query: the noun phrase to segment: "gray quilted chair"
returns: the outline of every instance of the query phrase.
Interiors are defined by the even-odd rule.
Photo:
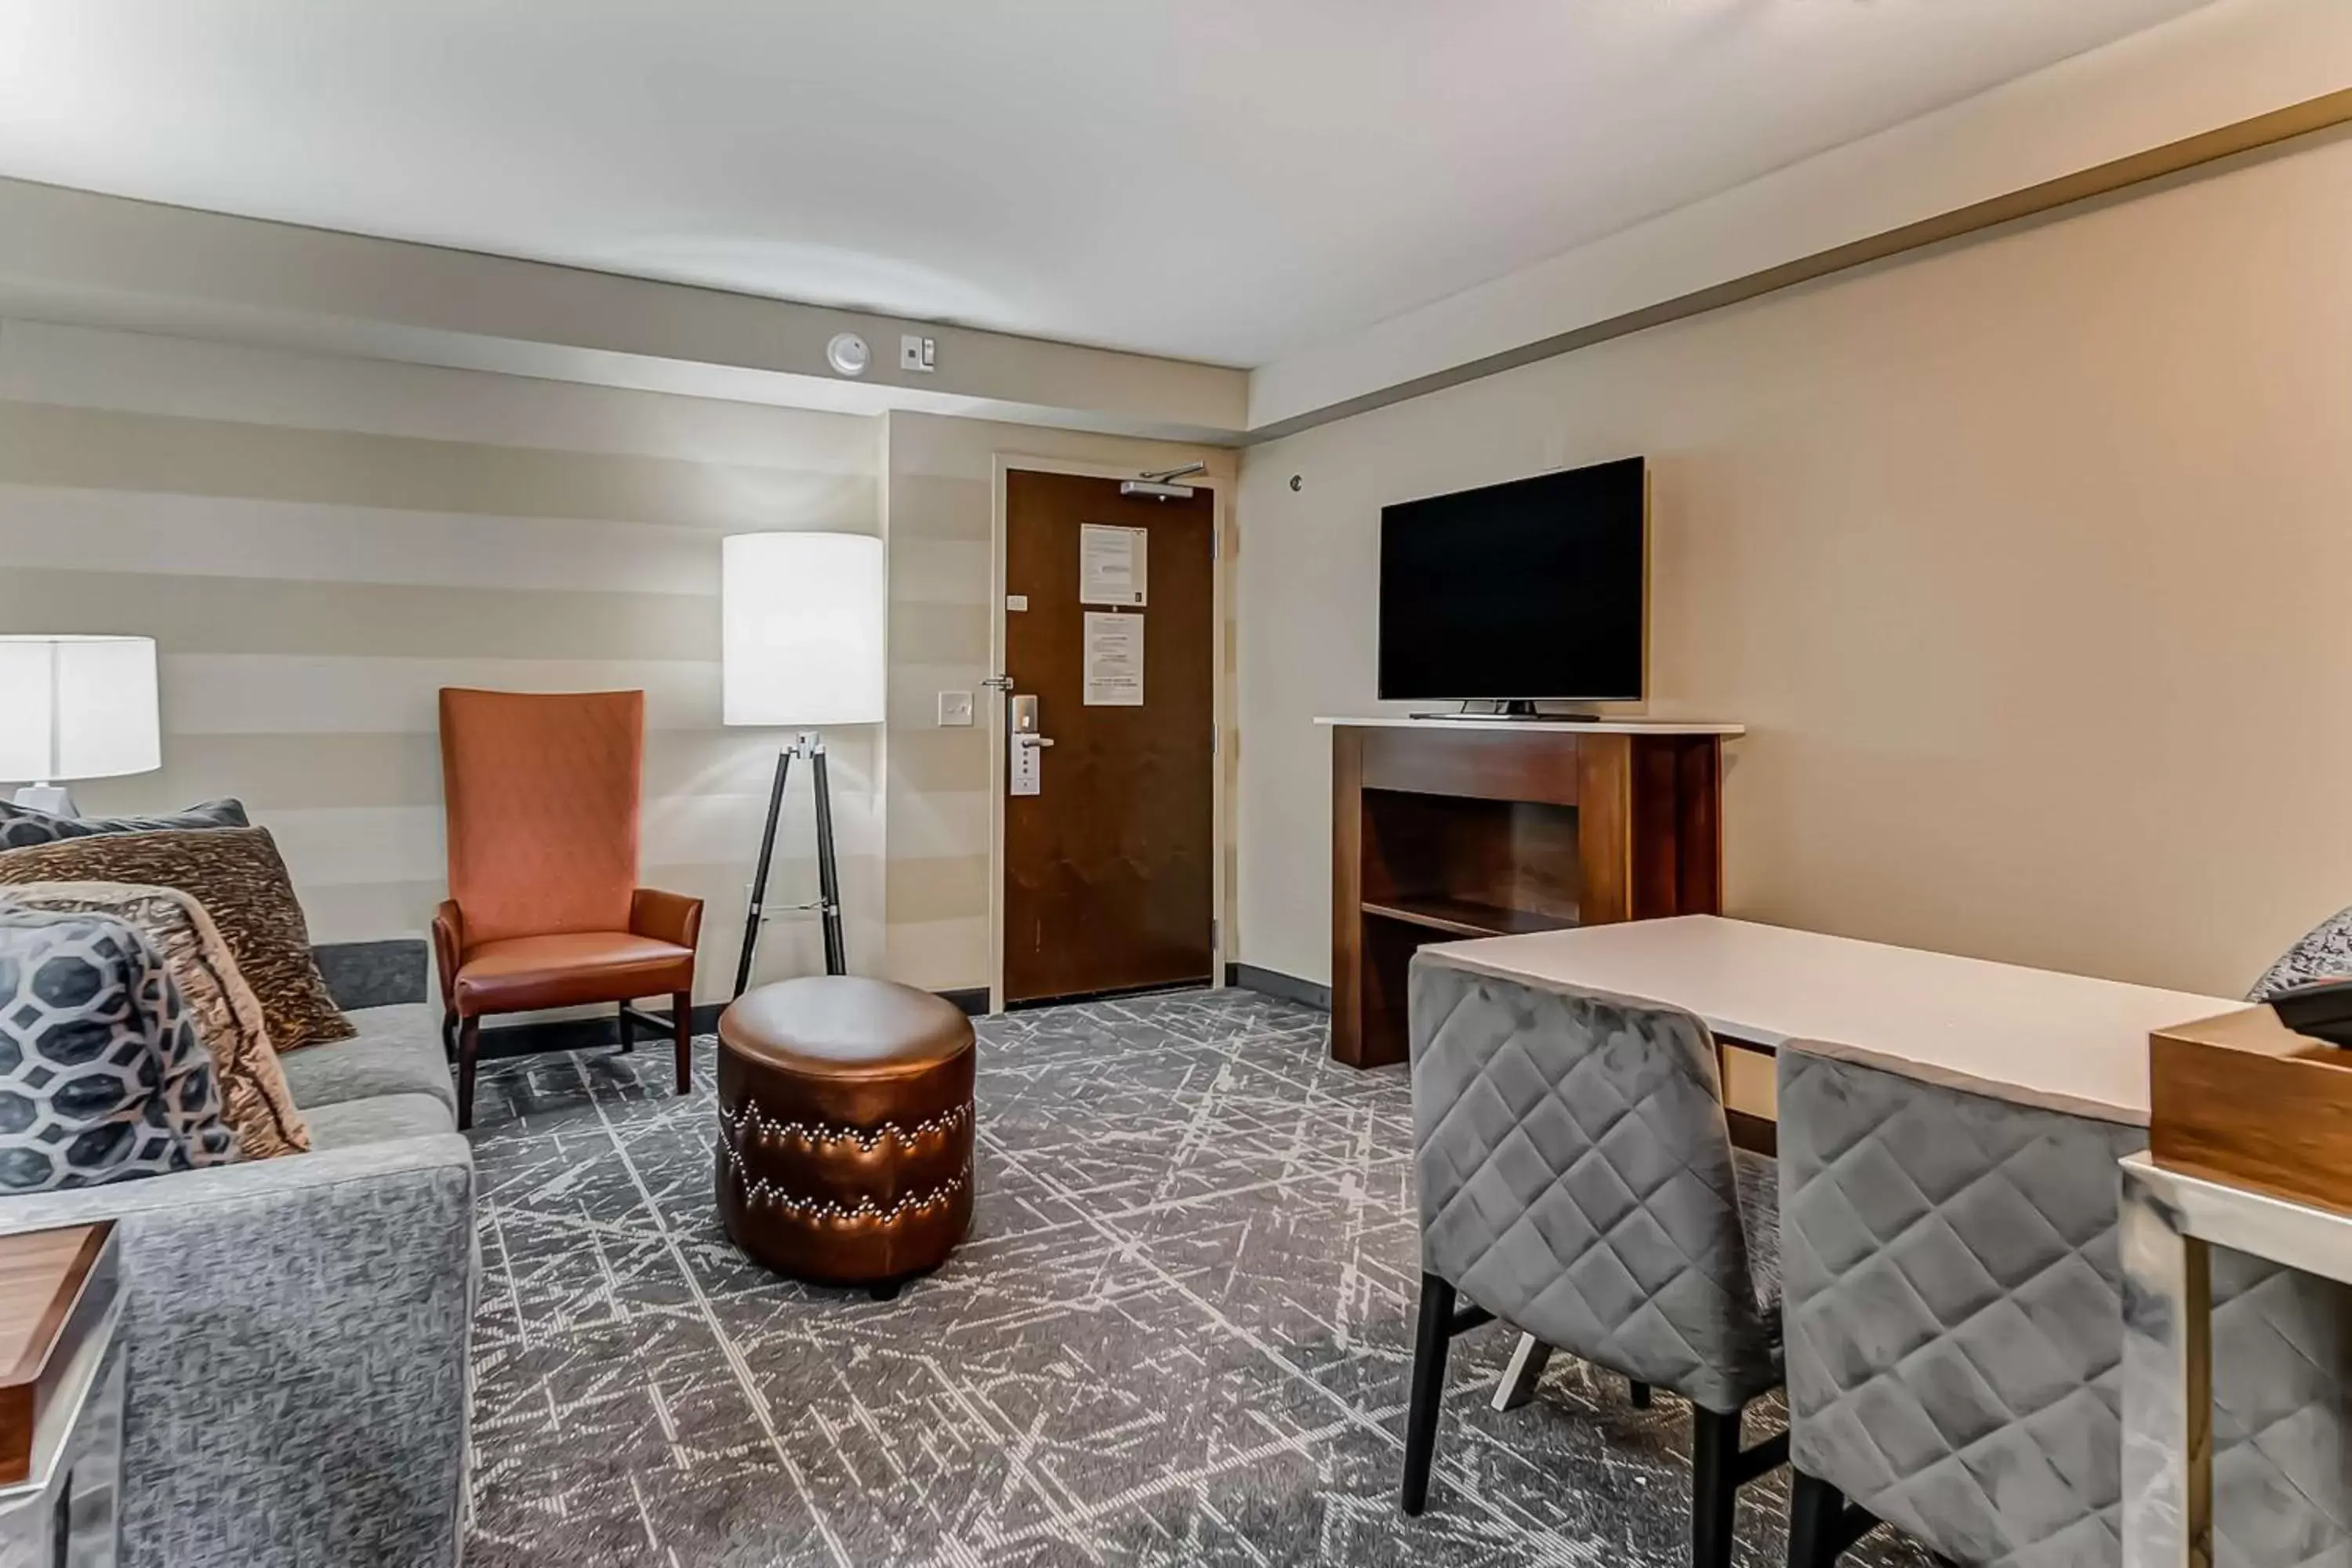
[[[1790,1568],[1825,1568],[1867,1528],[1886,1520],[1952,1563],[2017,1568],[2114,1568],[2120,1561],[2120,1277],[2116,1244],[2119,1156],[2146,1146],[2145,1129],[2030,1108],[1784,1047],[1779,1059],[1782,1248],[1792,1484]],[[2352,1294],[2219,1247],[2212,1254],[2216,1568],[2351,1565]]]
[[[1739,1412],[1780,1382],[1781,1360],[1769,1161],[1743,1195],[1721,1099],[1715,1044],[1699,1019],[1670,1007],[1488,977],[1452,965],[1438,948],[1417,954],[1411,968],[1409,1017],[1423,1272],[1402,1500],[1406,1513],[1420,1513],[1426,1498],[1449,1342],[1455,1334],[1496,1320],[1637,1383],[1668,1388],[1692,1402],[1694,1420],[1693,1561],[1705,1568],[1728,1563],[1737,1488],[1782,1462],[1785,1435],[1743,1453],[1739,1447]]]

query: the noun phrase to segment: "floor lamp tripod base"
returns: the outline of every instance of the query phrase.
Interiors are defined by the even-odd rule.
[[[790,766],[795,755],[806,759],[812,770],[817,847],[819,894],[818,902],[788,907],[821,912],[827,974],[845,974],[845,958],[825,749],[821,734],[803,731],[790,748],[779,753],[750,900],[742,944],[732,995],[740,996],[748,988],[766,904],[765,897]]]

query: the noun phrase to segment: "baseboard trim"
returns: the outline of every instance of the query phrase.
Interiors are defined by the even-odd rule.
[[[1234,962],[1226,966],[1226,984],[1253,990],[1270,996],[1305,1005],[1328,1013],[1332,1007],[1331,987],[1258,966]]]
[[[484,1025],[478,1047],[478,1059],[488,1060],[559,1051],[617,1047],[618,1037],[615,1018],[610,1016],[537,1021],[515,1024]],[[985,987],[944,991],[937,993],[968,1015],[982,1016],[987,1013],[989,994]],[[693,1032],[698,1036],[713,1033],[726,1002],[698,1004],[692,1011]],[[637,1046],[667,1046],[667,1037],[656,1039],[649,1029],[640,1026],[636,1032]]]
[[[1210,984],[1210,976],[1127,987],[1113,988],[1008,1003],[1005,1009],[1008,1013],[1141,997],[1200,989]]]

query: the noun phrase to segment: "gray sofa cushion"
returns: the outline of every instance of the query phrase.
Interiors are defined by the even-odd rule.
[[[436,1097],[455,1113],[456,1100],[447,1062],[439,1038],[437,1016],[428,1005],[415,1004],[362,1009],[346,1015],[360,1032],[352,1039],[306,1047],[285,1055],[280,1061],[292,1095],[308,1118],[320,1108],[383,1095],[424,1094]]]
[[[1490,1311],[1547,1343],[1633,1378],[1673,1390],[1712,1410],[1733,1411],[1780,1382],[1779,1322],[1758,1300],[1711,1037],[1698,1019],[1680,1011],[1587,994],[1543,989],[1467,972],[1425,952],[1412,963],[1409,1009],[1423,1267]]]
[[[471,1151],[463,1139],[447,1132],[215,1167],[174,1176],[0,1200],[0,1228],[16,1232],[110,1217],[120,1222],[126,1306],[122,1329],[131,1392],[124,1426],[121,1568],[456,1568],[463,1489],[467,1344],[476,1278]]]
[[[1955,1562],[2012,1568],[2112,1568],[2120,1560],[2120,1270],[2116,1247],[2119,1156],[2145,1146],[2146,1130],[2019,1106],[1789,1048],[1779,1053],[1780,1151],[1792,1463]],[[2341,1568],[2352,1560],[2352,1480],[2343,1462],[2352,1427],[2352,1292],[2216,1247],[2213,1256],[2214,1521],[2218,1568]]]
[[[442,1098],[422,1094],[401,1093],[382,1095],[324,1105],[308,1112],[315,1151],[344,1150],[403,1139],[450,1134],[456,1131],[454,1111]]]

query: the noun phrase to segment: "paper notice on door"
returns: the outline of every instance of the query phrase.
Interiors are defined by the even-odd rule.
[[[1148,537],[1146,530],[1084,522],[1081,526],[1079,600],[1081,604],[1141,607],[1147,603]]]
[[[1088,706],[1143,706],[1144,698],[1144,616],[1088,611],[1084,616],[1083,704]]]

